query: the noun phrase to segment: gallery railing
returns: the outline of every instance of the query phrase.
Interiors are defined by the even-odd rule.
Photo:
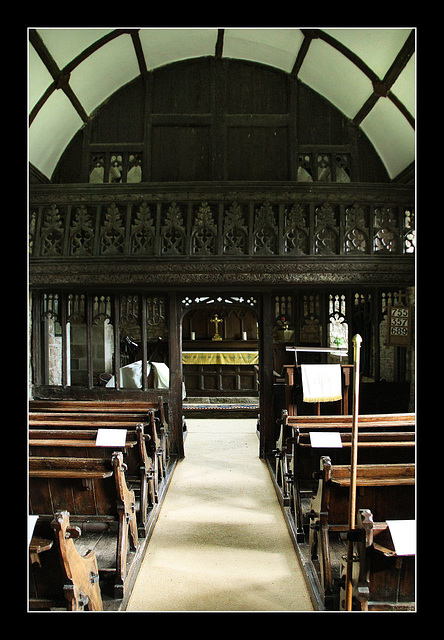
[[[277,183],[253,185],[203,183],[199,185],[141,183],[137,185],[33,185],[30,190],[29,207],[29,248],[31,261],[65,259],[133,258],[137,260],[190,257],[207,258],[223,256],[237,258],[295,258],[309,256],[411,256],[415,253],[414,191],[412,187],[375,184],[314,185]]]

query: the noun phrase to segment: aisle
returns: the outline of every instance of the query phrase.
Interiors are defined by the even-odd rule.
[[[313,611],[310,598],[266,465],[258,457],[258,442],[255,419],[193,419],[187,420],[188,434],[185,444],[186,457],[177,465],[126,611]]]

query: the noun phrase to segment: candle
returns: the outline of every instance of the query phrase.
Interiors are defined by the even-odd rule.
[[[191,340],[195,340],[196,339],[196,335],[194,331],[191,331]]]
[[[247,340],[247,333],[248,332],[244,331],[242,333],[242,338],[243,340]]]

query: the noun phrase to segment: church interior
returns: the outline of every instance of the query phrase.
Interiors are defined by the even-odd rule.
[[[35,27],[27,29],[28,105],[28,481],[27,611],[31,613],[160,611],[416,612],[415,357],[415,179],[416,27],[197,27]]]

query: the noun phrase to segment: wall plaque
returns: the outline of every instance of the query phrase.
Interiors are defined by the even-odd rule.
[[[400,305],[388,305],[388,323],[387,346],[410,346],[411,342],[411,333],[412,321],[413,307],[409,306]]]

